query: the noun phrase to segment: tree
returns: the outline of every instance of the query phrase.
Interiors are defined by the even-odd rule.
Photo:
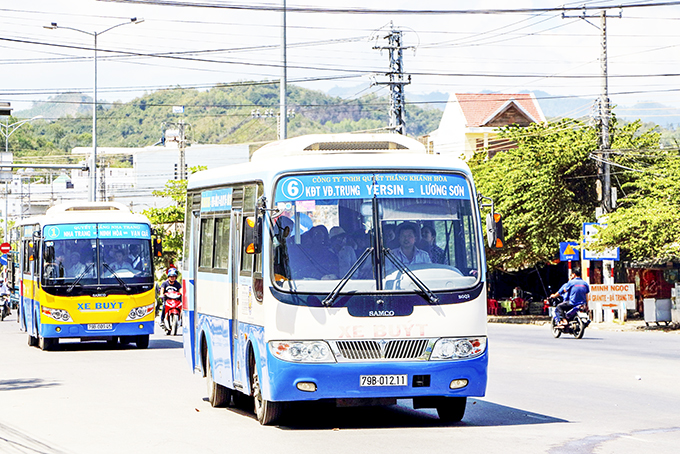
[[[652,157],[652,162],[642,168],[643,172],[632,172],[635,176],[622,186],[623,197],[619,201],[620,207],[607,217],[607,228],[598,232],[598,244],[602,247],[620,247],[624,258],[631,260],[654,260],[662,262],[680,259],[680,182],[678,178],[680,174],[680,151],[677,149],[640,152],[637,157],[641,155],[648,160]],[[626,157],[632,157],[630,151]],[[641,167],[638,161],[637,168]]]
[[[153,191],[152,194],[157,197],[166,197],[172,199],[174,204],[164,208],[151,208],[142,212],[148,217],[156,231],[156,235],[162,239],[163,243],[163,257],[159,258],[155,258],[157,267],[167,268],[183,258],[184,223],[186,202],[187,186],[187,180],[169,180],[165,185],[164,189]],[[196,166],[189,169],[190,174],[207,169],[205,166]]]
[[[597,129],[580,121],[566,119],[544,125],[534,124],[528,127],[510,126],[499,129],[500,138],[509,139],[517,144],[517,148],[496,154],[492,159],[486,160],[486,153],[478,153],[470,163],[479,192],[493,199],[496,210],[504,216],[505,248],[488,254],[490,267],[501,269],[522,269],[557,259],[558,243],[562,241],[579,241],[583,222],[594,222],[596,208],[599,204],[596,191],[597,171],[596,162],[589,157],[598,150],[599,137]],[[621,126],[614,120],[612,124],[612,148],[631,148],[647,147],[659,139],[655,132],[639,132],[639,123]]]

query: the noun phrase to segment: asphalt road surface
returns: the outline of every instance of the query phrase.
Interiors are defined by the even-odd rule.
[[[204,380],[192,374],[183,356],[181,336],[154,335],[147,351],[128,347],[110,347],[105,342],[62,343],[56,351],[44,352],[27,346],[27,335],[19,331],[15,313],[0,324],[0,453],[259,453],[448,453],[675,453],[680,452],[680,333],[611,332],[588,329],[581,341],[567,335],[555,340],[546,326],[489,324],[490,371],[486,397],[469,399],[465,419],[457,424],[441,424],[433,410],[413,410],[406,400],[393,407],[329,408],[315,404],[295,407],[286,426],[261,427],[250,411],[233,408],[213,409],[206,400]]]

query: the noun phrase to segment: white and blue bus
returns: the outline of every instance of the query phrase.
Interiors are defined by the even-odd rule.
[[[284,412],[287,401],[332,400],[338,405],[393,404],[398,399],[413,399],[413,408],[436,408],[441,419],[458,422],[464,415],[467,396],[484,396],[487,382],[486,291],[483,229],[478,196],[467,164],[452,157],[430,154],[420,142],[397,134],[343,134],[304,136],[272,143],[254,152],[250,162],[196,173],[189,179],[182,279],[185,299],[184,349],[193,370],[207,378],[209,402],[216,407],[253,395],[256,416],[262,424],[273,424]],[[500,226],[487,217],[487,231],[492,237]]]

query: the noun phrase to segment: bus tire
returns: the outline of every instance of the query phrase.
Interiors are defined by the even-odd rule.
[[[460,422],[463,418],[465,413],[467,397],[440,397],[436,405],[436,409],[440,420],[446,422]]]
[[[119,338],[119,342],[121,346],[126,346],[130,344],[131,342],[130,338],[127,336],[120,336]]]
[[[117,336],[113,336],[112,338],[106,340],[108,346],[111,347],[116,347],[118,343],[118,338]]]
[[[140,335],[135,337],[135,343],[137,348],[140,349],[144,349],[148,348],[149,344],[149,335]]]
[[[261,425],[270,425],[278,421],[281,417],[283,411],[284,403],[282,402],[274,402],[265,400],[262,396],[262,394],[256,367],[253,367],[252,381],[254,405],[255,414]]]
[[[39,336],[38,341],[38,345],[40,349],[44,351],[48,351],[52,349],[52,348],[59,343],[58,338],[45,338],[41,336]]]
[[[227,388],[219,384],[214,381],[211,367],[209,361],[208,361],[206,373],[207,390],[208,394],[208,399],[212,407],[223,407],[229,405],[231,397],[231,391]]]
[[[30,347],[34,347],[38,346],[38,338],[29,334],[28,337],[28,344]]]

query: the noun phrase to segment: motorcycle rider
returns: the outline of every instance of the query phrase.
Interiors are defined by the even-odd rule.
[[[0,286],[0,298],[5,299],[3,309],[5,312],[5,316],[7,316],[11,314],[10,303],[10,292],[8,287],[4,279],[3,278],[2,283]]]
[[[573,270],[570,276],[570,280],[566,283],[555,293],[550,296],[554,298],[558,295],[563,295],[564,301],[556,306],[555,311],[555,316],[559,326],[563,327],[569,325],[564,314],[576,306],[582,305],[587,303],[587,295],[590,291],[589,285],[581,278],[581,274],[579,270]]]
[[[166,312],[165,299],[165,293],[169,290],[174,290],[181,294],[181,284],[177,280],[177,276],[178,274],[176,268],[170,268],[167,272],[168,279],[161,284],[159,297],[160,297],[162,304],[162,311],[161,318],[160,322],[161,326],[165,326],[165,318]]]

